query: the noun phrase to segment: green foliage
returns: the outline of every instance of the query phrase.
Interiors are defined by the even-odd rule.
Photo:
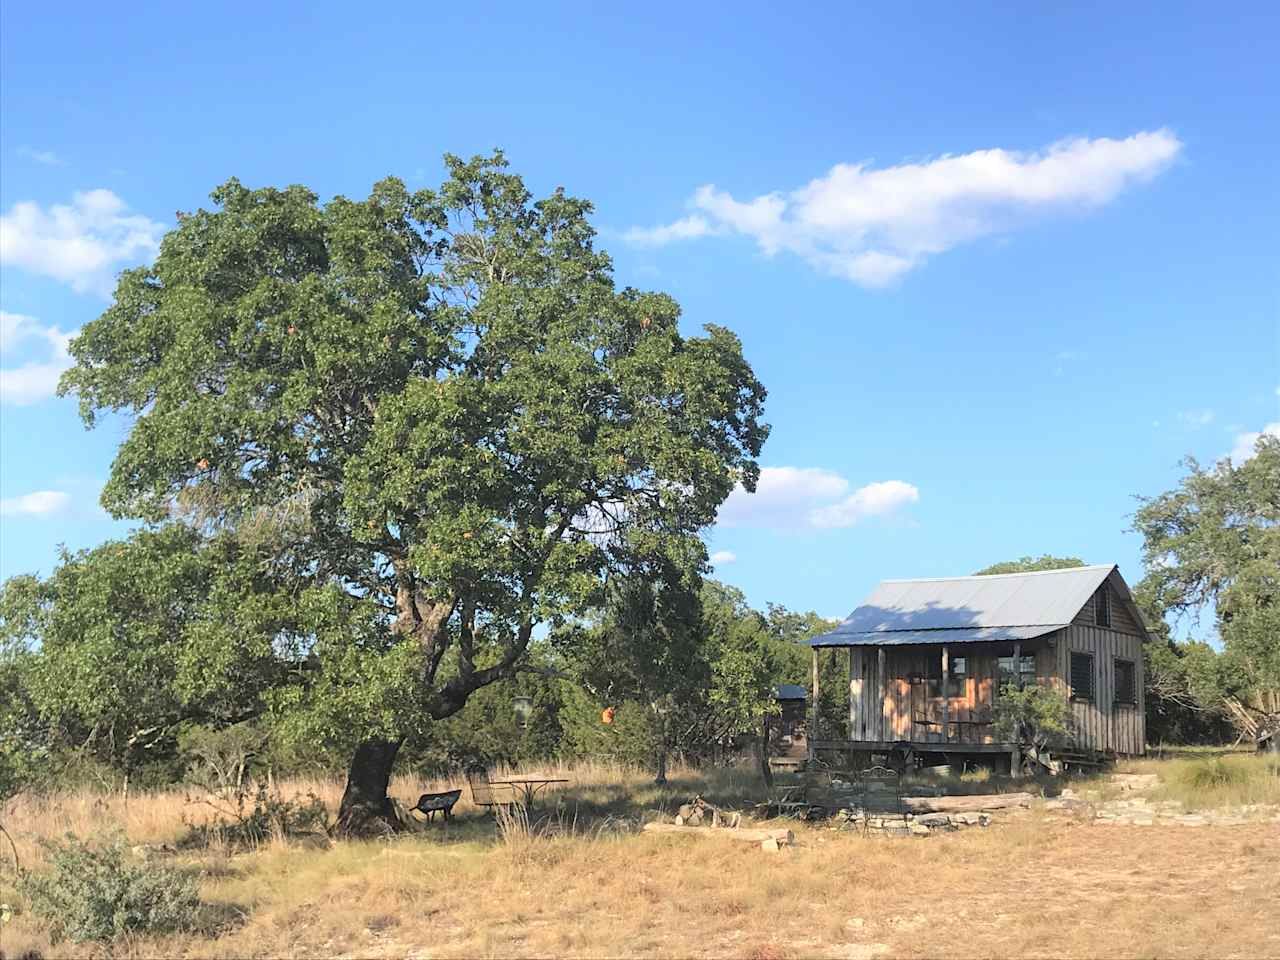
[[[39,712],[30,695],[31,675],[36,656],[30,645],[29,628],[22,623],[22,615],[31,609],[27,596],[38,588],[34,577],[13,578],[0,589],[0,804],[46,779],[50,750],[47,728],[40,722]]]
[[[1036,558],[1025,556],[1016,560],[996,563],[977,571],[972,575],[979,576],[1044,571],[1085,566],[1084,560],[1074,557],[1056,557],[1046,554]]]
[[[24,875],[18,886],[32,913],[48,924],[53,942],[69,939],[77,943],[92,941],[109,943],[129,934],[169,933],[190,929],[197,921],[201,905],[196,879],[168,866],[134,860],[119,837],[99,843],[88,843],[68,835],[65,841],[41,841],[49,864],[45,870]]]
[[[1004,683],[993,705],[993,731],[998,741],[1029,744],[1041,749],[1065,745],[1071,741],[1073,732],[1073,715],[1070,704],[1065,694],[1047,685],[1032,683],[1022,686],[1015,683]]]
[[[0,671],[21,668],[21,696],[52,742],[65,748],[85,746],[128,770],[160,760],[176,761],[175,729],[184,720],[219,726],[262,711],[264,691],[298,679],[287,658],[312,627],[297,620],[296,598],[262,575],[262,556],[225,535],[210,538],[180,524],[169,524],[75,554],[65,553],[47,581],[22,576],[6,582],[0,592],[0,636],[8,652]]]
[[[615,288],[609,257],[595,248],[588,203],[560,191],[536,201],[500,154],[468,160],[446,157],[450,177],[437,190],[410,191],[394,177],[378,182],[367,199],[321,202],[305,187],[248,189],[233,178],[212,193],[213,209],[181,215],[152,265],[123,273],[110,308],[75,338],[61,390],[77,393],[86,425],[110,410],[131,414],[101,500],[114,515],[160,521],[176,511],[206,531],[224,531],[247,553],[262,550],[261,572],[285,592],[308,625],[304,681],[264,674],[239,638],[257,642],[261,631],[201,626],[197,671],[174,673],[164,635],[137,638],[141,656],[157,658],[132,676],[141,689],[134,725],[173,715],[172,702],[261,696],[290,740],[336,750],[367,737],[429,738],[429,723],[456,714],[477,690],[515,675],[540,624],[558,627],[600,604],[609,575],[671,569],[693,579],[707,557],[700,536],[736,483],[753,490],[767,427],[761,422],[764,393],[731,331],[709,325],[699,337],[680,334],[678,305],[667,295]],[[120,715],[112,685],[77,676],[96,714]],[[94,646],[87,643],[77,656],[90,663]],[[220,682],[240,671],[244,686]]]
[[[775,665],[775,683],[797,684],[808,689],[812,687],[812,648],[803,642],[835,628],[839,623],[818,616],[815,612],[799,613],[790,611],[781,605],[768,604],[767,620],[772,661]],[[846,651],[832,649],[819,651],[819,724],[824,731],[844,730],[847,724],[849,695]]]
[[[1148,654],[1160,694],[1193,708],[1226,711],[1245,733],[1255,733],[1261,725],[1280,723],[1280,439],[1263,436],[1258,442],[1254,456],[1238,466],[1226,459],[1207,470],[1189,458],[1187,474],[1175,490],[1142,501],[1133,526],[1144,536],[1144,558],[1148,572],[1137,592],[1145,608],[1159,624],[1167,615],[1186,616],[1210,607],[1222,645],[1221,654],[1195,644],[1173,646],[1173,659],[1163,651]],[[1171,646],[1166,631],[1161,638],[1163,647]]]

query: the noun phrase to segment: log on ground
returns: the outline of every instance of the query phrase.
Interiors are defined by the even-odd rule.
[[[902,802],[904,808],[913,813],[934,812],[969,812],[1030,806],[1033,796],[1029,793],[1020,793],[932,797],[903,797]]]

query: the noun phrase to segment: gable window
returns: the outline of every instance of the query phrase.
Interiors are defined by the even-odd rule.
[[[1001,684],[1008,683],[1015,683],[1021,687],[1035,682],[1036,675],[1034,655],[1024,654],[1019,657],[1016,665],[1012,656],[998,657],[998,667]]]
[[[1071,698],[1075,700],[1092,702],[1095,696],[1094,685],[1094,656],[1088,653],[1072,652],[1070,656],[1070,672]]]
[[[1110,627],[1111,623],[1110,594],[1105,582],[1096,592],[1094,605],[1095,621],[1098,626]]]
[[[1134,661],[1116,658],[1115,663],[1115,704],[1136,705],[1137,701],[1136,678],[1136,669]]]

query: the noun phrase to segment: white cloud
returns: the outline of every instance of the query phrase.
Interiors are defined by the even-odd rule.
[[[1247,432],[1239,434],[1236,438],[1232,450],[1228,456],[1235,465],[1239,465],[1252,458],[1256,453],[1256,443],[1263,435],[1280,439],[1280,421],[1266,424],[1260,432]]]
[[[676,221],[667,225],[650,228],[633,227],[625,232],[624,239],[633,246],[662,246],[677,240],[697,238],[714,232],[710,224],[703,216],[693,215]]]
[[[726,550],[722,550],[713,553],[710,557],[710,561],[713,566],[723,566],[735,562],[737,558],[733,552]]]
[[[17,154],[42,165],[56,167],[65,166],[65,161],[52,151],[38,150],[28,146],[18,147]]]
[[[1178,413],[1178,420],[1185,426],[1192,428],[1198,428],[1206,426],[1214,420],[1215,414],[1212,409],[1205,408],[1205,409],[1186,411]]]
[[[753,238],[767,256],[784,250],[800,256],[816,268],[868,287],[880,287],[893,283],[929,257],[987,235],[1008,231],[1030,215],[1095,208],[1111,201],[1126,187],[1149,180],[1168,168],[1183,146],[1171,131],[1159,129],[1117,140],[1108,138],[1063,140],[1035,154],[993,149],[876,169],[867,163],[841,164],[797,190],[769,193],[744,202],[710,184],[698,188],[689,202],[695,213],[669,225],[629,230],[626,238],[636,244],[655,245],[731,231]]]
[[[46,490],[35,492],[12,498],[0,499],[0,516],[39,515],[46,515],[63,510],[70,503],[70,497],[66,492]]]
[[[75,193],[71,205],[52,205],[47,210],[32,202],[19,202],[0,217],[0,265],[13,266],[69,284],[77,292],[94,292],[110,297],[118,269],[151,259],[157,251],[164,226],[142,215],[130,212],[124,201],[105,188]]]
[[[915,486],[896,480],[869,484],[849,493],[849,481],[835,472],[819,468],[763,467],[755,494],[749,494],[740,486],[733,491],[721,510],[719,524],[726,527],[749,526],[791,529],[800,527],[821,528],[847,527],[866,517],[888,513],[919,498]]]
[[[0,311],[0,404],[21,406],[34,403],[54,395],[60,375],[73,364],[67,348],[77,331],[64,333],[56,327],[42,325],[37,319],[24,315]],[[11,366],[8,362],[12,353],[21,346],[27,349],[33,343],[44,356]]]
[[[905,505],[918,502],[919,492],[916,486],[897,480],[867,484],[839,503],[815,509],[810,514],[810,525],[821,528],[842,528],[851,526],[866,518],[890,513]]]

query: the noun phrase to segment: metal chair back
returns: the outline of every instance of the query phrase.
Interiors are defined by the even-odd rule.
[[[500,798],[499,793],[491,783],[487,769],[479,766],[473,766],[466,769],[465,774],[474,805],[482,807],[491,807],[500,805],[510,802],[508,798],[504,796]]]
[[[902,813],[901,790],[901,777],[897,771],[881,765],[874,765],[863,770],[859,777],[868,807],[873,793],[878,793],[886,803],[891,796],[893,813]]]

